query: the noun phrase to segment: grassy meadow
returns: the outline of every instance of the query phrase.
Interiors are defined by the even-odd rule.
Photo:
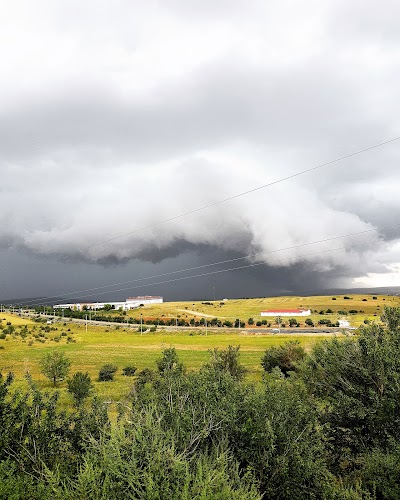
[[[330,319],[333,323],[342,318],[347,318],[353,326],[358,327],[366,319],[378,321],[385,305],[390,306],[400,306],[400,296],[377,295],[375,300],[372,295],[364,295],[348,295],[349,299],[344,299],[345,295],[329,296],[313,296],[309,297],[293,296],[247,299],[232,299],[224,301],[205,301],[167,302],[160,304],[146,305],[138,309],[129,311],[128,316],[137,318],[142,314],[144,319],[161,319],[182,318],[188,321],[192,318],[198,320],[202,318],[217,318],[223,321],[228,320],[233,321],[237,318],[247,322],[248,318],[253,318],[255,322],[265,318],[272,322],[274,318],[261,317],[260,312],[264,310],[284,308],[288,309],[301,307],[318,312],[311,314],[311,318],[316,324],[321,318]],[[322,315],[318,313],[330,309],[334,312]],[[297,318],[303,327],[305,318]],[[357,310],[357,313],[348,314],[350,310]],[[339,314],[339,311],[346,311],[347,315]],[[111,314],[121,314],[117,311],[111,311]]]
[[[122,376],[122,368],[128,365],[136,366],[138,371],[146,367],[156,369],[155,360],[160,357],[163,347],[174,346],[178,351],[180,358],[189,370],[196,370],[209,358],[208,350],[216,347],[223,348],[232,345],[241,345],[241,361],[249,371],[249,378],[260,379],[262,371],[260,360],[264,350],[269,347],[280,344],[290,339],[296,339],[308,350],[324,335],[257,335],[235,330],[231,332],[213,333],[206,335],[204,331],[167,332],[145,333],[141,335],[136,328],[124,329],[97,327],[89,327],[86,334],[85,326],[74,323],[54,323],[50,332],[44,332],[40,328],[48,326],[42,323],[36,323],[3,313],[0,317],[4,326],[9,322],[17,328],[14,334],[7,334],[6,338],[0,340],[0,371],[4,374],[11,371],[17,376],[19,386],[24,386],[24,374],[28,371],[42,389],[52,389],[51,383],[40,373],[39,361],[46,351],[52,349],[61,350],[67,354],[72,363],[70,374],[79,371],[88,371],[95,384],[97,394],[111,400],[118,400],[127,395],[133,384],[133,378]],[[105,363],[112,363],[118,367],[114,382],[96,382],[99,369]],[[26,324],[30,332],[23,340],[19,334],[19,330]],[[64,393],[65,381],[57,385]]]
[[[51,383],[40,373],[39,360],[48,349],[60,349],[68,355],[72,363],[71,374],[77,371],[88,371],[93,381],[97,379],[99,368],[109,362],[119,367],[113,382],[95,382],[96,393],[110,400],[118,400],[127,395],[132,387],[133,379],[122,375],[122,368],[128,365],[135,365],[139,371],[144,368],[156,368],[155,362],[164,347],[173,346],[177,349],[180,357],[189,370],[196,370],[209,358],[208,350],[217,347],[222,348],[232,345],[241,345],[241,360],[249,372],[248,377],[255,380],[260,379],[262,372],[260,361],[265,348],[284,343],[290,339],[297,340],[308,350],[325,335],[321,334],[289,334],[283,335],[253,334],[242,328],[207,333],[197,329],[176,332],[158,331],[141,335],[135,327],[126,328],[89,326],[87,334],[84,325],[58,322],[50,327],[43,323],[38,323],[12,315],[1,313],[2,327],[10,323],[15,327],[15,332],[0,340],[0,369],[3,374],[9,371],[14,372],[20,385],[24,384],[23,375],[28,371],[41,388],[51,388]],[[340,319],[339,311],[352,309],[364,312],[345,316],[357,327],[367,318],[378,322],[384,306],[400,306],[400,297],[378,296],[376,300],[367,295],[353,295],[350,300],[337,296],[335,301],[332,296],[304,297],[286,297],[217,301],[206,304],[201,302],[173,302],[146,306],[127,314],[136,318],[141,312],[144,318],[170,318],[178,316],[186,318],[216,317],[222,320],[239,318],[247,321],[249,317],[256,321],[260,319],[260,311],[264,309],[305,307],[316,311],[331,309],[334,313],[324,314],[313,313],[312,318],[316,323],[320,318]],[[25,324],[29,332],[23,339],[19,333]],[[65,381],[59,384],[65,399]],[[121,314],[116,310],[112,314]]]

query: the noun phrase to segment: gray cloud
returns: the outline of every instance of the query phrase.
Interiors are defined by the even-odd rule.
[[[10,48],[0,67],[6,76],[0,84],[0,247],[70,266],[92,265],[86,280],[102,274],[103,267],[116,270],[170,262],[199,262],[217,255],[251,255],[247,262],[265,262],[267,268],[237,272],[237,278],[226,278],[227,289],[250,290],[260,294],[266,281],[273,287],[338,286],[371,273],[386,274],[400,261],[399,230],[382,226],[396,223],[400,214],[397,186],[400,180],[398,143],[360,155],[328,168],[184,218],[99,245],[93,244],[196,208],[368,146],[399,134],[399,102],[400,40],[393,21],[400,10],[394,1],[385,11],[376,3],[316,2],[305,7],[289,0],[273,7],[262,2],[203,2],[201,6],[173,0],[158,8],[122,1],[109,15],[103,4],[84,7],[77,25],[63,3],[39,2],[35,13],[25,1],[10,9],[8,18],[16,20],[14,32],[0,21]],[[375,228],[367,235],[274,253],[276,249]],[[23,4],[29,18],[22,20],[17,11]]]

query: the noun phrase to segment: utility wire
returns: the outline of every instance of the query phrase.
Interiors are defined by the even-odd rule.
[[[179,273],[192,271],[218,265],[225,264],[251,258],[256,258],[261,252],[258,253],[211,263],[188,268],[135,279],[84,289],[66,293],[61,291],[56,295],[36,299],[28,304],[33,305],[38,301],[48,300],[60,298],[61,294],[63,296],[63,300],[69,296],[87,292],[91,292],[117,286],[169,276]],[[263,255],[267,255],[304,247],[312,245],[364,234],[388,228],[399,227],[400,223],[392,224],[357,232],[349,233],[342,235],[305,243],[282,248],[273,250],[267,252],[263,252]],[[115,290],[108,290],[109,294]]]
[[[144,285],[140,285],[133,287],[126,287],[115,290],[112,292],[118,292],[130,290],[158,285],[191,279],[218,274],[240,270],[265,265],[267,264],[264,261],[259,263],[255,263],[219,270],[207,272],[189,276],[173,278],[168,280],[161,281],[150,283]],[[302,258],[308,257],[320,254],[327,253],[335,251],[343,250],[343,247],[337,247],[337,248],[314,252],[303,255]],[[353,248],[365,245],[377,243],[381,243],[381,240],[371,240],[366,242],[357,244],[350,247]],[[279,259],[279,262],[284,262],[292,259],[291,257],[283,259]],[[111,292],[109,291],[98,292],[98,295],[109,293]],[[79,297],[75,297],[76,299],[91,296],[89,295],[84,295]],[[43,302],[40,304],[35,305],[47,305]],[[23,305],[29,305],[32,303],[26,303]]]
[[[197,208],[155,223],[132,230],[127,232],[92,244],[85,248],[89,249],[145,230],[153,228],[161,225],[207,209],[238,198],[286,181],[331,165],[371,150],[378,148],[396,141],[400,140],[400,136],[391,139],[357,151],[335,159],[285,177],[254,188],[215,202]]]

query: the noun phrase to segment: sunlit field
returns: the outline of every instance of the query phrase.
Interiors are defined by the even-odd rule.
[[[47,350],[58,349],[66,353],[71,360],[71,374],[77,371],[88,371],[95,384],[97,393],[111,400],[117,400],[127,395],[132,387],[133,379],[122,375],[122,368],[128,365],[135,365],[139,371],[144,368],[156,368],[155,362],[164,347],[174,346],[178,351],[181,359],[189,370],[197,370],[209,357],[208,350],[216,347],[224,348],[230,345],[241,345],[241,361],[248,370],[248,377],[255,380],[260,379],[262,371],[260,360],[265,349],[289,340],[298,340],[306,349],[310,349],[324,335],[266,335],[252,334],[236,330],[220,333],[212,333],[199,330],[176,332],[139,333],[136,328],[119,328],[89,327],[86,334],[85,326],[71,323],[55,323],[50,327],[43,323],[35,323],[10,314],[1,314],[2,326],[7,327],[7,322],[15,326],[15,332],[0,340],[0,368],[3,374],[12,371],[22,385],[25,372],[29,372],[41,388],[52,388],[51,384],[40,372],[39,361]],[[114,382],[96,382],[99,369],[105,363],[115,364],[118,368]],[[30,333],[23,339],[19,333],[25,324]],[[60,382],[58,387],[65,391],[65,382]],[[52,329],[45,333],[46,327]]]
[[[261,319],[268,319],[260,316],[261,311],[271,309],[305,308],[314,311],[310,317],[316,323],[323,318],[336,322],[340,318],[346,317],[354,327],[358,327],[366,319],[378,321],[385,305],[390,306],[400,306],[400,300],[399,296],[378,295],[375,300],[372,295],[348,295],[349,299],[345,299],[345,295],[330,296],[294,297],[290,296],[284,297],[206,301],[184,302],[166,302],[162,304],[147,305],[128,312],[129,317],[139,318],[141,313],[144,320],[157,318],[162,319],[181,318],[187,321],[191,319],[214,318],[233,321],[237,318],[247,322],[249,318],[253,318],[255,322]],[[303,327],[305,318],[298,318],[299,322]],[[112,311],[111,314],[118,315],[119,311]],[[274,317],[268,320],[274,323]],[[325,313],[330,309],[333,313]],[[318,314],[323,310],[325,314]],[[350,311],[357,311],[357,313],[350,313]]]

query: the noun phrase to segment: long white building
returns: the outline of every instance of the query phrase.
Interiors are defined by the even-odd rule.
[[[310,316],[311,314],[311,310],[301,309],[275,309],[277,310],[273,310],[261,311],[261,316],[274,317],[299,317]]]
[[[98,310],[103,309],[107,305],[111,305],[112,308],[116,310],[120,309],[125,310],[129,310],[137,308],[143,305],[159,303],[163,303],[163,297],[159,296],[147,296],[128,297],[125,302],[82,302],[78,303],[58,304],[53,305],[53,309],[68,309],[81,311],[85,309],[90,310]]]

